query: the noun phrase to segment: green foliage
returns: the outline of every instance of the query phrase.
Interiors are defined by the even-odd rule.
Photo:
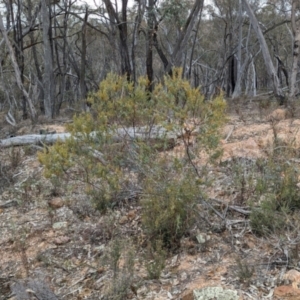
[[[300,208],[300,191],[298,186],[299,168],[297,164],[293,163],[293,160],[297,155],[291,141],[291,145],[284,144],[278,137],[275,129],[273,145],[268,147],[273,150],[268,157],[255,160],[243,159],[239,159],[233,160],[233,166],[231,167],[233,179],[237,193],[237,199],[242,203],[247,203],[253,207],[250,216],[250,224],[253,231],[260,236],[267,235],[277,232],[277,233],[287,228],[288,224],[287,220],[287,216]]]
[[[128,293],[133,281],[134,271],[134,251],[132,247],[128,245],[128,241],[117,239],[113,239],[110,243],[107,248],[108,249],[104,255],[103,262],[112,270],[113,276],[110,286],[105,296],[109,299],[118,300],[126,299]]]
[[[184,26],[185,23],[188,16],[188,13],[190,8],[189,3],[185,1],[175,0],[166,0],[168,1],[164,1],[161,5],[161,8],[165,16],[166,21],[170,22],[175,23],[176,26],[180,28],[180,27]]]
[[[246,263],[242,262],[239,258],[237,260],[236,258],[237,268],[237,275],[240,281],[246,283],[248,286],[250,283],[250,281],[253,276],[254,272],[254,268],[253,266],[251,267]]]
[[[20,167],[23,160],[23,154],[20,147],[14,147],[10,149],[7,151],[8,159],[6,160],[2,160],[0,163],[0,191],[8,187],[14,183],[16,178],[15,173],[19,167]]]
[[[269,234],[276,231],[279,231],[285,228],[285,214],[300,208],[300,192],[297,186],[298,172],[297,168],[286,160],[281,160],[276,157],[272,157],[265,161],[262,160],[257,162],[257,166],[259,171],[253,184],[254,190],[252,197],[253,202],[260,201],[260,207],[252,210],[250,217],[250,224],[253,231],[259,235]]]
[[[20,148],[14,148],[16,147],[12,148],[11,147],[9,154],[9,158],[10,166],[13,170],[17,168],[21,163],[22,158],[22,154]]]
[[[224,115],[225,103],[221,96],[213,101],[205,102],[198,88],[192,88],[188,82],[182,78],[182,71],[174,68],[172,77],[165,76],[162,83],[158,83],[150,95],[147,90],[147,78],[141,77],[135,86],[124,78],[111,73],[100,85],[98,92],[89,95],[88,100],[92,105],[91,113],[86,113],[75,116],[73,122],[68,128],[73,136],[64,143],[59,142],[44,152],[39,154],[40,161],[45,165],[45,177],[68,181],[68,188],[73,184],[77,189],[79,183],[98,209],[104,213],[125,200],[129,200],[138,196],[141,200],[143,211],[143,227],[149,238],[162,240],[164,247],[174,248],[193,220],[193,211],[197,198],[201,191],[199,183],[202,179],[200,171],[194,172],[197,168],[192,160],[201,151],[205,151],[209,158],[216,158],[220,152],[218,148],[219,130],[225,119]],[[186,143],[186,151],[178,157],[169,155],[167,150],[174,146],[176,136],[184,136],[186,124],[190,124],[194,131],[195,141],[193,147]],[[173,139],[167,136],[172,133]]]
[[[158,239],[162,241],[164,247],[171,248],[175,248],[179,246],[180,240],[189,227],[194,223],[194,209],[193,207],[199,198],[201,191],[195,180],[195,175],[191,169],[185,170],[184,165],[174,166],[179,163],[175,161],[159,160],[156,165],[152,167],[153,173],[144,181],[144,191],[141,204],[143,208],[142,221],[145,230],[151,241]],[[167,164],[171,162],[172,170]]]
[[[269,235],[274,232],[278,232],[284,228],[285,222],[283,215],[278,212],[275,208],[272,202],[273,201],[264,201],[261,207],[259,208],[253,208],[251,212],[250,219],[250,224],[253,232],[258,235],[261,236]]]
[[[284,161],[274,160],[272,158],[265,162],[261,162],[259,167],[260,171],[256,179],[255,190],[257,197],[263,195],[266,200],[272,202],[272,206],[278,211],[282,209],[291,211],[300,208],[300,192],[297,186],[298,171],[296,167],[288,162]]]
[[[162,271],[165,268],[166,251],[163,249],[161,241],[157,240],[156,240],[155,244],[149,244],[149,245],[145,259],[146,263],[146,269],[148,274],[148,278],[151,279],[159,279]]]

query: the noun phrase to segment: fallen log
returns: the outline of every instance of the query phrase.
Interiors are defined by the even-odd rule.
[[[19,136],[9,138],[0,140],[0,147],[4,148],[14,146],[21,146],[34,144],[35,145],[48,144],[52,144],[56,142],[59,138],[61,141],[65,141],[66,139],[71,137],[71,133],[57,133],[53,134],[35,134]]]
[[[110,134],[114,142],[119,142],[124,141],[124,139],[130,140],[139,139],[143,140],[147,139],[152,140],[162,140],[173,141],[175,145],[176,139],[183,136],[186,132],[184,129],[178,130],[169,131],[163,127],[159,126],[148,127],[137,127],[119,128],[114,131]],[[33,134],[13,137],[5,139],[0,140],[0,148],[4,148],[13,146],[36,145],[53,144],[59,140],[63,142],[72,136],[71,133],[47,133],[43,134]],[[98,133],[94,131],[90,133],[90,137],[97,139]],[[76,136],[80,138],[80,133]]]

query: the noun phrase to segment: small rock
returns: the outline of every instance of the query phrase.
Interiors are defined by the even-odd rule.
[[[146,286],[143,286],[137,290],[137,292],[138,296],[143,298],[144,297],[145,297],[148,291]]]
[[[296,289],[291,286],[278,286],[280,287],[276,287],[274,291],[274,296],[280,298],[278,299],[296,300],[300,300],[300,289]]]
[[[58,197],[51,199],[48,203],[48,204],[52,209],[56,209],[61,208],[64,204],[64,202],[62,198]]]
[[[171,267],[175,267],[179,265],[178,260],[179,259],[178,255],[175,255],[171,260],[171,265],[170,263]]]
[[[199,244],[203,244],[207,242],[209,239],[210,241],[210,236],[205,235],[201,234],[198,234],[196,237],[197,240]]]
[[[288,271],[283,277],[284,280],[287,280],[292,282],[292,286],[296,289],[298,288],[298,283],[300,283],[300,272],[296,270],[292,269]]]
[[[9,208],[11,207],[18,206],[18,202],[15,200],[10,200],[12,201],[8,201],[2,204],[1,202],[0,204],[0,208],[3,209]]]
[[[164,271],[161,275],[161,278],[166,279],[170,279],[172,274],[170,272],[164,273]]]
[[[126,216],[122,216],[119,220],[119,224],[122,225],[126,224],[128,221],[128,217]]]
[[[134,210],[132,210],[128,212],[127,217],[129,220],[133,220],[136,216],[136,211]]]
[[[59,229],[67,227],[67,222],[57,222],[53,224],[52,227],[54,229]]]
[[[224,289],[221,287],[205,287],[207,288],[198,289],[193,291],[195,300],[206,300],[210,299],[221,300],[238,300],[239,298],[237,291],[232,290],[228,289]]]
[[[193,291],[189,290],[190,291],[186,291],[182,296],[181,299],[184,300],[194,300],[194,298]]]
[[[172,285],[174,286],[179,285],[180,282],[179,281],[176,277],[174,280],[173,278]]]
[[[181,292],[181,287],[179,286],[177,287],[171,287],[171,294],[174,295],[179,295]],[[178,299],[178,297],[175,298]]]
[[[97,269],[97,273],[100,274],[104,273],[105,269],[104,267],[100,267]]]
[[[55,238],[53,242],[54,242],[54,244],[58,245],[62,245],[68,243],[70,240],[70,238],[65,236],[60,236],[62,237]]]
[[[288,111],[284,109],[280,109],[280,108],[275,110],[267,116],[266,120],[269,121],[279,121],[287,119],[289,116]]]
[[[188,277],[187,273],[185,272],[183,272],[180,276],[181,281],[185,281]]]

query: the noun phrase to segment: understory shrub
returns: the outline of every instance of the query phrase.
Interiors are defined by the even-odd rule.
[[[87,100],[91,105],[91,111],[75,116],[68,129],[72,137],[64,142],[58,142],[43,153],[39,153],[39,159],[44,165],[46,178],[57,179],[61,182],[65,181],[70,192],[83,189],[100,211],[104,213],[122,203],[140,199],[143,211],[142,216],[143,227],[150,240],[160,239],[166,248],[174,248],[193,220],[193,213],[198,197],[201,193],[202,171],[207,163],[217,158],[220,153],[218,146],[220,126],[224,123],[225,102],[221,96],[206,103],[198,88],[192,88],[188,82],[182,78],[182,70],[175,69],[172,76],[164,76],[162,83],[157,83],[151,95],[147,89],[148,83],[146,77],[141,77],[135,85],[124,77],[112,73],[101,83],[98,91],[89,95]],[[182,152],[172,154],[167,151],[176,145],[179,136],[185,143]],[[206,152],[206,160],[200,163],[196,160],[200,153]]]
[[[109,243],[104,254],[103,258],[103,264],[107,267],[112,271],[112,279],[105,293],[104,299],[110,299],[119,300],[126,299],[133,281],[134,277],[134,249],[128,241],[121,240],[117,238]]]
[[[288,156],[281,152],[269,157],[268,159],[262,159],[257,161],[254,170],[255,175],[251,175],[254,179],[252,182],[252,194],[250,198],[250,203],[253,207],[250,217],[250,224],[254,232],[259,235],[264,235],[281,231],[286,228],[286,215],[292,213],[300,208],[300,191],[297,185],[298,183],[298,175],[299,171],[297,165],[290,162]]]
[[[171,169],[167,167],[168,161],[160,158],[152,168],[152,172],[147,177],[144,182],[144,189],[141,198],[142,208],[143,206],[142,220],[145,231],[149,237],[150,241],[161,240],[164,246],[168,248],[174,248],[179,247],[180,239],[191,225],[195,223],[194,214],[195,206],[201,195],[201,189],[197,183],[192,169],[185,166],[175,161],[171,161]]]

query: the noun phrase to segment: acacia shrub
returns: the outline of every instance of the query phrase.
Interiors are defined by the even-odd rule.
[[[143,212],[142,220],[144,229],[150,239],[160,239],[165,247],[171,248],[176,245],[193,220],[193,211],[202,188],[199,184],[202,174],[194,163],[194,159],[200,151],[205,151],[211,159],[217,157],[218,152],[219,130],[224,121],[225,103],[221,96],[206,103],[198,88],[192,88],[188,82],[182,78],[182,70],[175,69],[172,76],[165,76],[162,82],[157,84],[150,95],[147,90],[147,78],[141,77],[135,86],[124,77],[110,73],[105,80],[100,83],[99,90],[88,97],[87,101],[92,104],[91,112],[78,115],[68,127],[72,137],[63,143],[59,142],[38,155],[40,160],[44,165],[46,178],[57,178],[61,181],[66,180],[70,190],[84,184],[85,190],[97,208],[104,213],[124,200],[137,199],[141,201]],[[169,155],[170,141],[170,133],[174,141],[178,135],[185,138],[187,124],[191,124],[194,134],[194,144],[185,143],[186,148],[182,155]]]

